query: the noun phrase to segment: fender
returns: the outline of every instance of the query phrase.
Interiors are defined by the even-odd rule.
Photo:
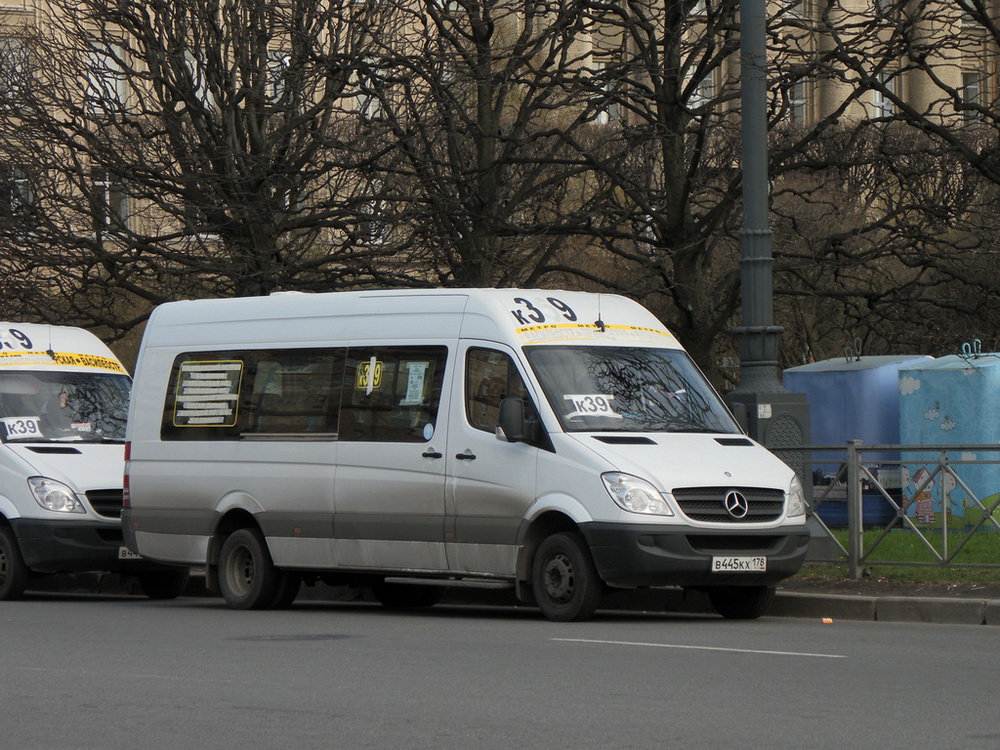
[[[577,525],[593,521],[592,515],[579,500],[569,495],[558,492],[553,492],[536,499],[526,511],[522,525],[522,531],[530,526],[532,522],[543,514],[549,512],[555,512],[560,513],[570,518]]]
[[[242,490],[238,490],[228,492],[219,500],[214,509],[220,518],[229,512],[235,510],[243,510],[255,516],[264,512],[264,508],[253,496]]]
[[[568,524],[579,525],[593,520],[589,511],[575,498],[565,493],[553,492],[537,499],[527,510],[518,531],[515,582],[516,595],[520,601],[531,601],[530,589],[523,585],[529,581],[531,560],[538,545],[548,534],[560,529],[564,530]]]
[[[0,515],[9,520],[11,519],[20,518],[22,515],[15,504],[5,495],[0,495]]]

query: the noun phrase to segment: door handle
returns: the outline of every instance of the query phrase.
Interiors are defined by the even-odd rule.
[[[422,453],[422,457],[426,458],[435,459],[439,459],[443,457],[442,453],[436,451],[430,450]]]
[[[455,458],[461,460],[475,460],[477,456],[469,451],[465,451],[467,452],[461,453],[456,455]]]

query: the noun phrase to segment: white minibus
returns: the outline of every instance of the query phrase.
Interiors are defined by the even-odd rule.
[[[27,323],[0,322],[0,593],[0,600],[19,599],[35,577],[47,574],[99,571],[137,577],[144,592],[155,598],[171,598],[180,594],[186,584],[188,569],[151,564],[129,550],[123,543],[121,520],[125,429],[131,381],[125,368],[105,344],[89,332],[78,328]]]
[[[148,322],[139,354],[127,434],[124,528],[127,546],[150,561],[205,567],[207,585],[237,609],[287,607],[304,583],[369,585],[383,605],[398,607],[428,606],[450,585],[506,585],[552,620],[582,620],[592,615],[606,589],[680,586],[703,590],[719,613],[730,618],[757,618],[773,599],[775,583],[799,571],[807,550],[806,508],[799,480],[787,465],[744,435],[719,397],[671,333],[645,308],[620,296],[562,291],[501,289],[443,289],[312,294],[278,293],[262,298],[181,301],[158,306]]]

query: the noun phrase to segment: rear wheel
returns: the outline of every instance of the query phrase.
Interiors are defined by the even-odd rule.
[[[22,597],[30,577],[30,572],[23,560],[15,535],[10,527],[4,526],[0,528],[0,600],[15,600]]]
[[[539,547],[535,555],[532,568],[532,588],[537,603],[545,618],[556,621],[581,621],[591,618],[600,601],[602,592],[602,584],[592,559],[584,541],[579,535],[572,533],[559,533],[545,539]]]
[[[181,595],[186,588],[189,578],[189,570],[185,568],[180,568],[175,570],[150,572],[141,574],[137,576],[140,587],[147,597],[154,600],[167,600],[174,599]]]
[[[271,608],[276,603],[283,574],[275,568],[262,536],[256,529],[241,529],[232,533],[225,541],[220,552],[219,565],[219,586],[224,599],[230,608],[243,610]]]
[[[372,591],[375,597],[383,606],[393,609],[412,609],[429,607],[438,603],[444,594],[445,588],[440,586],[417,584],[389,583],[381,581],[372,584]]]
[[[712,605],[720,615],[728,619],[736,619],[745,620],[758,618],[764,614],[773,601],[776,593],[775,587],[769,586],[719,586],[707,589],[707,595]]]

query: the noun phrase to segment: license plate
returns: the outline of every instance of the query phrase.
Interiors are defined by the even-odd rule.
[[[712,572],[765,572],[767,568],[767,558],[764,556],[717,556],[712,558]]]
[[[133,559],[137,560],[142,559],[141,556],[124,546],[120,546],[118,550],[118,559],[123,560],[129,560]]]

